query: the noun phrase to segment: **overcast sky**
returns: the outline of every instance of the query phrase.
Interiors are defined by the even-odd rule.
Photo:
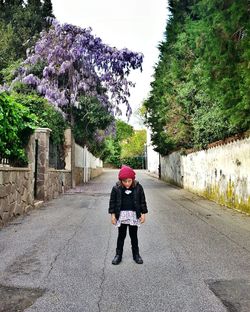
[[[61,22],[65,22],[84,27],[91,27],[94,34],[101,38],[105,43],[118,48],[127,48],[136,52],[142,52],[144,55],[143,72],[136,71],[131,75],[131,79],[136,83],[136,87],[131,90],[131,96],[129,100],[134,112],[148,95],[150,88],[150,81],[152,81],[153,68],[158,59],[159,52],[157,48],[158,44],[163,40],[167,17],[168,12],[167,7],[167,0],[122,0],[56,0],[52,0],[54,16]],[[131,122],[136,127],[136,120],[132,117]]]

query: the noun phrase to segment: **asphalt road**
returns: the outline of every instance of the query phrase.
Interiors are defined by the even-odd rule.
[[[137,178],[144,187],[149,209],[145,223],[139,229],[138,235],[141,255],[144,261],[144,265],[138,265],[133,261],[130,246],[129,235],[126,239],[123,260],[117,267],[111,264],[115,251],[117,229],[112,225],[107,211],[110,191],[116,179],[118,171],[108,170],[101,176],[93,180],[82,188],[78,188],[46,204],[38,210],[32,211],[26,216],[17,218],[0,231],[0,312],[24,311],[29,312],[64,312],[110,312],[114,311],[149,312],[250,312],[250,217],[213,203],[181,189],[171,186],[148,175],[142,171],[137,171]]]

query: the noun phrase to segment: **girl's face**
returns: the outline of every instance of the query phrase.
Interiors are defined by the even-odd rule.
[[[131,184],[132,186],[133,181],[134,180],[129,178],[127,179],[122,180],[122,183],[124,187],[128,189],[129,187],[130,189]]]

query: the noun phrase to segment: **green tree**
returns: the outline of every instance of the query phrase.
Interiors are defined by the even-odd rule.
[[[5,25],[1,20],[0,22],[0,70],[8,66],[16,59],[16,55],[15,50],[12,49],[12,44],[11,44],[15,34],[12,26],[10,25]]]
[[[81,96],[79,100],[78,107],[73,107],[73,114],[74,122],[73,131],[76,143],[82,146],[86,145],[93,154],[97,156],[103,157],[104,144],[105,131],[109,131],[109,127],[114,120],[113,116],[109,113],[107,109],[103,106],[101,104],[95,97],[91,97]]]
[[[53,13],[53,8],[51,0],[44,0],[42,7],[43,26],[43,28],[47,29],[51,26],[51,22],[48,18],[48,17],[52,18],[56,18],[55,17]]]
[[[120,167],[121,165],[121,142],[132,136],[134,132],[133,127],[121,120],[117,119],[115,123],[116,133],[115,135],[112,135],[105,139],[105,147],[103,155],[103,160],[104,158],[105,162],[113,165],[116,167]]]
[[[42,15],[44,18],[49,17],[54,17],[53,12],[53,8],[51,0],[44,0],[42,7]]]
[[[248,130],[250,126],[250,96],[249,87],[250,75],[249,66],[250,46],[249,35],[250,31],[249,4],[248,0],[231,1],[221,0],[190,0],[182,1],[174,0],[169,2],[171,15],[166,28],[166,39],[159,45],[160,55],[159,61],[155,69],[154,78],[150,95],[144,104],[146,108],[145,118],[147,123],[152,129],[152,138],[157,151],[164,155],[177,148],[202,147],[213,141]]]
[[[116,139],[120,142],[132,136],[134,132],[134,130],[132,126],[121,120],[117,119],[116,122]]]
[[[0,50],[0,72],[7,67],[11,65],[13,61],[17,61],[19,59],[24,59],[26,56],[26,50],[32,46],[35,42],[39,33],[45,28],[49,27],[50,23],[47,19],[48,16],[53,17],[52,6],[51,1],[45,1],[43,4],[41,1],[33,0],[27,2],[23,1],[9,1],[0,1],[0,43],[1,41]],[[3,74],[0,73],[0,84],[4,82]]]
[[[0,9],[1,7],[0,14],[0,18],[7,24],[11,23],[14,15],[16,17],[22,10],[24,5],[24,1],[20,0],[6,0],[0,2]],[[13,23],[16,23],[16,21],[13,21]]]
[[[118,119],[116,122],[116,136],[111,136],[105,140],[105,145],[104,156],[105,163],[111,164],[115,167],[119,167],[123,164],[127,164],[134,168],[144,168],[144,149],[146,141],[146,130],[134,130],[132,126],[123,121]]]
[[[132,136],[130,137],[129,137],[121,142],[121,158],[127,158],[131,157],[144,156],[144,150],[146,142],[146,130],[135,130]]]
[[[25,16],[24,14],[25,22],[24,27],[29,24],[30,28],[29,32],[31,37],[41,32],[43,27],[43,21],[42,8],[42,4],[40,0],[28,0],[25,9]]]
[[[102,158],[105,162],[105,163],[113,166],[118,168],[119,167],[121,166],[121,147],[118,141],[116,140],[111,136],[105,139],[105,146],[103,152]]]

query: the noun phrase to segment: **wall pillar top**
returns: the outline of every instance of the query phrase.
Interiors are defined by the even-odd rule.
[[[48,128],[37,128],[36,127],[35,132],[44,133],[48,133],[52,132],[52,130]]]

